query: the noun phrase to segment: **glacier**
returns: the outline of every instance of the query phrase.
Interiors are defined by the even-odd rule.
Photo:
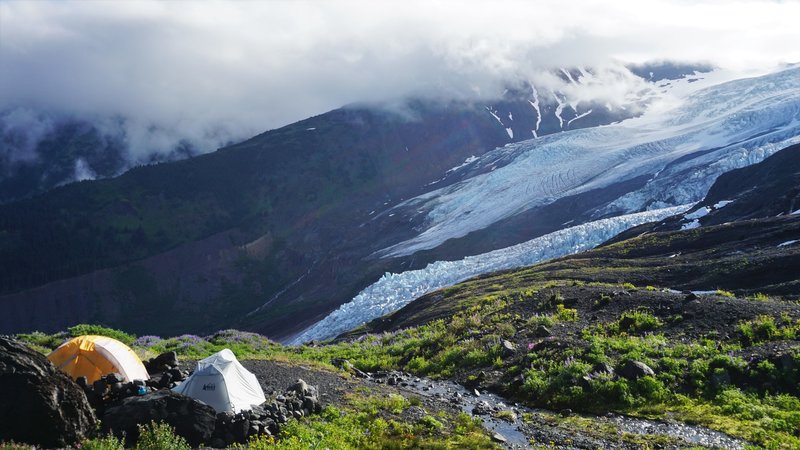
[[[509,247],[474,256],[469,256],[457,261],[436,261],[422,269],[397,273],[386,273],[380,280],[363,290],[350,302],[342,305],[322,320],[291,339],[288,344],[298,345],[308,341],[329,339],[373,319],[397,310],[422,295],[483,273],[526,266],[542,261],[588,250],[629,228],[643,223],[660,220],[666,217],[686,211],[692,206],[688,204],[679,206],[624,215],[595,221],[564,229]]]
[[[463,175],[463,180],[402,202],[391,209],[417,224],[414,237],[377,251],[374,256],[388,258],[410,255],[487,227],[503,219],[565,197],[645,175],[648,179],[644,186],[627,193],[592,212],[594,218],[616,216],[567,228],[506,248],[458,260],[433,262],[423,269],[385,275],[321,321],[289,340],[294,344],[333,337],[377,317],[395,311],[421,295],[484,273],[524,266],[592,248],[631,226],[683,212],[703,197],[719,174],[756,163],[785,147],[800,142],[800,66],[794,65],[764,76],[731,80],[726,74],[714,74],[692,85],[685,80],[668,83],[659,102],[653,103],[644,115],[615,124],[554,134],[500,147],[448,171]]]
[[[563,197],[581,193],[645,175],[651,178],[642,188],[623,195],[596,213],[594,217],[603,217],[700,201],[717,176],[729,170],[759,162],[779,150],[800,140],[800,67],[795,66],[763,76],[730,81],[689,92],[669,107],[656,108],[640,117],[610,125],[569,131],[507,145],[487,153],[462,170],[484,167],[483,173],[404,201],[394,208],[419,224],[415,236],[375,252],[379,257],[399,257],[434,248],[449,239],[461,237],[532,208],[543,206]]]

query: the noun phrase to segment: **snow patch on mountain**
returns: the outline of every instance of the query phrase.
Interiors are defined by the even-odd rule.
[[[322,340],[334,337],[363,323],[399,309],[418,297],[427,293],[459,282],[477,275],[489,272],[526,266],[546,260],[591,249],[628,228],[644,223],[658,220],[687,210],[691,204],[604,219],[561,230],[509,247],[455,261],[440,261],[432,263],[423,269],[398,273],[386,273],[382,278],[359,293],[352,301],[341,306],[325,318],[291,340],[292,344],[299,344],[312,340]]]

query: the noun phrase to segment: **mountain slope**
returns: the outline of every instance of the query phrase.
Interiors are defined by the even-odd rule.
[[[401,199],[416,195],[458,163],[509,142],[510,138],[482,104],[412,100],[402,105],[353,105],[274,130],[219,151],[178,162],[136,168],[117,178],[79,183],[59,188],[39,197],[0,206],[0,291],[10,312],[0,323],[0,330],[19,331],[35,328],[53,330],[78,321],[95,320],[148,332],[182,332],[201,326],[222,326],[243,321],[273,335],[298,324],[285,319],[301,309],[316,315],[329,308],[330,297],[347,298],[389,267],[386,263],[363,262],[372,244],[392,237],[398,225],[390,219],[373,228],[361,226],[372,214]]]
[[[103,120],[82,118],[24,108],[13,108],[0,112],[0,204],[33,196],[72,182],[117,176],[137,164],[179,160],[199,153],[203,146],[168,130],[162,130],[154,126],[137,128],[121,117],[108,118]],[[132,141],[141,141],[135,149]],[[225,138],[213,139],[218,142],[225,142]]]

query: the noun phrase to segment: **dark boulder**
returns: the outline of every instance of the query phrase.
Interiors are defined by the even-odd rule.
[[[655,371],[643,362],[632,360],[627,360],[618,371],[620,375],[628,379],[637,379],[646,376],[655,376]]]
[[[480,416],[485,415],[493,415],[493,408],[486,400],[476,403],[472,410],[472,414]]]
[[[636,323],[636,319],[633,317],[627,316],[623,316],[619,321],[619,330],[622,332],[627,332],[629,331],[634,327]]]
[[[137,425],[144,425],[153,421],[157,422],[162,421],[174,427],[177,434],[185,438],[189,444],[195,447],[209,440],[214,432],[217,413],[211,406],[186,396],[167,390],[161,390],[147,395],[125,398],[119,405],[107,409],[102,418],[103,432],[112,432],[119,437],[125,437],[127,444],[132,445],[138,438],[138,430]]]
[[[168,370],[177,367],[179,363],[176,352],[170,351],[171,352],[166,352],[144,362],[145,368],[151,376]]]
[[[12,440],[47,447],[64,447],[76,444],[94,432],[96,425],[96,417],[82,389],[64,373],[54,367],[46,357],[16,340],[0,337],[0,412],[0,442]]]

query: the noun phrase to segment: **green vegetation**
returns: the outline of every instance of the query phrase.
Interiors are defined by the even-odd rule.
[[[740,334],[743,345],[748,346],[761,342],[777,340],[793,340],[800,336],[800,319],[793,321],[788,317],[784,316],[777,322],[773,316],[761,315],[752,320],[743,322],[737,326],[737,330]]]
[[[139,425],[139,438],[137,441],[136,450],[192,450],[184,438],[175,434],[174,429],[166,423],[151,423],[146,425]]]
[[[112,435],[107,435],[105,436],[98,437],[83,442],[80,447],[83,450],[125,450],[124,442]]]
[[[567,308],[562,304],[558,304],[557,307],[555,317],[558,321],[569,322],[574,322],[578,320],[578,313],[576,309]]]
[[[234,447],[239,449],[264,450],[270,449],[305,450],[311,448],[349,449],[448,449],[455,448],[472,449],[499,448],[486,435],[478,420],[464,413],[434,417],[426,414],[416,421],[406,414],[410,404],[401,397],[387,400],[377,397],[351,395],[346,406],[341,409],[328,405],[321,414],[289,422],[282,430],[278,439],[264,436],[251,439],[247,446]]]
[[[606,327],[608,331],[613,334],[626,333],[633,334],[655,330],[663,325],[662,321],[645,310],[636,309],[622,313],[617,321],[611,324]]]
[[[716,295],[722,296],[730,298],[735,298],[735,294],[729,291],[719,289],[715,291]]]
[[[83,335],[99,335],[113,338],[128,345],[132,344],[136,338],[135,336],[121,331],[97,325],[80,324],[69,328],[68,331],[70,337],[75,337]]]
[[[158,423],[153,422],[143,425],[139,425],[139,437],[134,448],[136,450],[190,450],[191,448],[183,437],[176,435],[174,428],[165,423]],[[86,450],[125,450],[124,442],[112,435],[105,435],[84,441],[80,444],[79,448]]]
[[[762,293],[756,293],[755,295],[745,297],[749,300],[756,301],[767,301],[771,298],[767,295]]]

